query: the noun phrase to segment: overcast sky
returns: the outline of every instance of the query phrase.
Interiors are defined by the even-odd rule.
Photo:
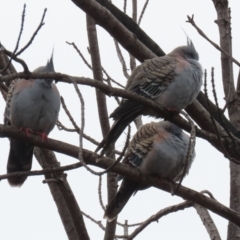
[[[40,22],[44,8],[47,8],[45,24],[30,47],[20,56],[28,64],[30,71],[46,63],[54,49],[55,71],[75,76],[92,77],[91,71],[85,65],[71,46],[67,45],[66,41],[75,42],[86,58],[91,61],[87,50],[88,44],[86,28],[85,13],[79,9],[69,0],[42,1],[20,0],[12,1],[0,0],[0,41],[10,51],[14,50],[20,27],[23,4],[27,5],[23,35],[20,43],[20,47],[24,46]],[[219,102],[221,107],[224,106],[221,80],[220,53],[201,37],[190,24],[186,23],[187,15],[194,14],[196,23],[214,42],[219,43],[218,27],[214,22],[216,14],[212,1],[208,0],[181,0],[155,1],[150,1],[140,27],[167,53],[178,46],[186,44],[186,39],[183,28],[192,40],[200,56],[200,61],[204,69],[210,71],[211,67],[215,67],[215,76]],[[11,188],[5,180],[0,183],[0,239],[67,239],[57,209],[49,191],[48,186],[42,183],[43,175],[34,177],[29,177],[21,188]],[[212,192],[216,199],[223,204],[229,206],[229,162],[208,143],[197,138],[196,157],[189,175],[183,180],[183,185],[198,191],[207,189]],[[207,233],[200,219],[193,208],[164,216],[158,223],[153,223],[135,239],[165,239],[200,240],[209,238]],[[131,223],[142,221],[163,208],[183,201],[182,199],[159,190],[153,188],[139,192],[133,196],[117,219],[122,222],[126,219]],[[103,221],[103,212],[99,204],[97,191],[98,179],[83,168],[68,172],[68,179],[77,200],[82,210],[97,220]],[[113,40],[102,28],[98,27],[98,35],[100,47],[102,64],[112,78],[125,85],[126,80],[122,73],[120,64],[117,58]],[[97,116],[94,88],[80,86],[86,105],[86,120],[85,133],[100,141],[102,137]],[[75,119],[80,126],[80,104],[72,86],[64,83],[58,83],[57,86],[59,90]],[[240,20],[239,13],[240,1],[230,1],[232,13],[233,56],[238,59],[240,37],[238,24]],[[78,136],[73,133],[64,133],[55,128],[49,136],[78,146]],[[1,153],[0,174],[5,174],[9,147],[9,140],[5,138],[0,138]],[[84,219],[91,239],[102,239],[104,232],[90,220]],[[222,239],[226,239],[228,221],[211,213],[220,233]],[[77,160],[57,153],[58,158],[62,166],[75,162]],[[67,126],[71,127],[70,123],[61,108],[59,119]],[[113,98],[108,98],[109,114],[117,106]],[[85,141],[84,147],[94,151],[95,146]],[[0,104],[0,115],[3,115],[5,104],[1,99]],[[122,148],[124,141],[124,137],[117,142],[117,147]],[[41,169],[34,158],[33,170]],[[115,0],[114,2],[122,9],[123,1]],[[104,202],[106,204],[106,191],[105,186],[103,190]],[[17,70],[23,71],[20,65],[13,63]],[[152,121],[152,118],[144,118],[145,123]],[[131,0],[127,11],[131,15]],[[144,1],[139,1],[139,13]],[[128,66],[129,66],[128,54],[124,53]],[[239,69],[234,68],[235,80]],[[123,234],[123,230],[118,228],[117,234]],[[211,93],[210,83],[208,92]],[[132,131],[136,130],[133,124]]]

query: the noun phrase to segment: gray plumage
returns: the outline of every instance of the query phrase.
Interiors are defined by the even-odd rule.
[[[170,53],[168,55],[147,60],[135,69],[127,82],[126,89],[145,97],[153,100],[169,110],[173,110],[175,112],[179,112],[195,100],[200,90],[202,83],[202,69],[200,63],[198,62],[199,58],[198,54],[191,40],[188,39],[187,46],[182,46],[175,49]],[[96,150],[96,152],[102,148],[101,155],[105,154],[108,149],[114,144],[129,123],[130,123],[138,116],[142,114],[147,115],[151,112],[149,109],[138,103],[131,100],[124,99],[121,103],[110,116],[115,120],[115,121],[106,137],[102,141]]]
[[[186,162],[186,158],[188,150],[189,140],[189,136],[182,131],[182,129],[168,121],[162,121],[155,123],[150,123],[142,126],[134,136],[130,143],[124,161],[131,166],[139,167],[138,168],[142,174],[151,175],[156,175],[161,178],[176,182],[181,179]],[[119,214],[135,191],[146,189],[148,187],[146,186],[124,177],[121,185],[116,195],[107,207],[104,217],[111,221]],[[194,157],[193,157],[186,167],[186,173],[188,173]]]
[[[42,136],[42,139],[49,134],[54,127],[57,120],[60,107],[60,96],[56,86],[51,79],[39,79],[33,80],[17,79],[19,80],[14,80],[10,86],[7,98],[5,113],[5,124],[11,125],[23,130],[27,131],[29,130]],[[10,149],[7,167],[7,173],[22,171],[31,171],[33,152],[33,146],[14,139],[10,139]],[[33,72],[54,72],[53,59],[52,58],[47,62],[46,66],[39,67]],[[21,186],[27,177],[24,176],[20,177],[8,178],[10,185],[15,186]]]

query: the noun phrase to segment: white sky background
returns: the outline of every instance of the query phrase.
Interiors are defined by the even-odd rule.
[[[74,49],[65,43],[67,41],[75,43],[90,62],[90,57],[87,51],[88,42],[86,28],[85,14],[70,1],[63,1],[0,0],[0,41],[11,52],[15,47],[20,27],[23,4],[27,4],[26,15],[23,34],[20,44],[20,49],[28,41],[38,25],[45,7],[48,8],[44,26],[38,34],[32,45],[20,56],[28,65],[30,70],[46,64],[54,46],[54,62],[56,71],[76,76],[92,77],[91,72],[82,61]],[[150,1],[141,24],[144,31],[167,53],[178,46],[186,44],[186,37],[182,30],[184,29],[192,40],[200,56],[200,61],[204,69],[207,68],[209,77],[211,67],[215,67],[215,79],[220,107],[224,106],[222,90],[220,60],[220,53],[201,37],[191,25],[185,22],[188,15],[194,14],[196,23],[214,42],[219,43],[218,27],[214,22],[216,14],[212,1],[208,0],[170,0],[162,1]],[[67,239],[58,212],[47,185],[42,184],[43,176],[29,177],[21,188],[11,188],[5,180],[0,183],[0,239]],[[197,139],[196,157],[189,175],[183,180],[183,185],[198,191],[206,189],[212,192],[216,199],[223,204],[229,206],[229,162],[209,144],[201,139]],[[153,223],[135,239],[182,239],[186,240],[195,239],[209,239],[208,235],[199,217],[194,209],[187,209],[164,217],[157,223]],[[122,222],[126,219],[131,223],[142,221],[163,208],[183,201],[182,199],[159,190],[153,188],[139,192],[133,196],[117,219]],[[97,192],[98,177],[92,175],[83,168],[67,172],[68,180],[81,209],[94,218],[103,221],[103,212],[99,204]],[[125,85],[126,80],[122,73],[121,66],[116,55],[113,39],[102,29],[98,27],[98,35],[102,64],[111,77]],[[85,133],[100,141],[102,138],[97,115],[94,88],[79,86],[85,98],[86,112]],[[73,86],[63,83],[57,83],[59,90],[76,121],[80,124],[80,103],[74,91]],[[237,58],[239,54],[240,35],[238,31],[240,1],[230,1],[232,12],[233,57]],[[49,136],[78,146],[78,134],[61,132],[56,127]],[[1,151],[0,174],[5,174],[9,147],[9,140],[5,138],[0,138]],[[103,239],[103,231],[93,223],[86,219],[84,219],[91,239]],[[211,213],[220,233],[222,239],[226,239],[227,229],[227,221]],[[57,153],[58,158],[62,166],[75,162],[77,160]],[[61,108],[59,119],[68,127],[72,127]],[[109,115],[117,105],[113,98],[108,98]],[[95,146],[85,141],[83,147],[94,151]],[[1,99],[0,104],[0,115],[3,115],[5,104]],[[122,148],[124,141],[124,137],[118,141],[117,147]],[[33,170],[41,169],[34,158]],[[22,71],[21,65],[13,63],[17,70]],[[106,188],[103,189],[104,202],[106,205]],[[129,1],[128,14],[131,14],[131,1]],[[122,9],[123,1],[115,1]],[[144,117],[145,124],[153,119]],[[142,0],[138,9],[139,14],[144,1]],[[123,230],[119,227],[117,234],[123,234]],[[209,95],[211,94],[210,77],[209,78]],[[125,52],[126,60],[129,67],[128,56]],[[238,72],[235,66],[235,80]],[[133,124],[132,133],[136,130]]]

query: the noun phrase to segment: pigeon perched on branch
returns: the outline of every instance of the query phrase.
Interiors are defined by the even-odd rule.
[[[17,79],[12,82],[8,92],[4,117],[5,124],[14,126],[26,132],[27,136],[31,132],[40,135],[43,141],[54,127],[57,120],[60,107],[60,96],[56,86],[51,79]],[[7,166],[7,173],[11,173],[31,170],[33,153],[34,146],[15,139],[10,139],[10,149]],[[53,62],[53,55],[45,66],[39,67],[33,72],[55,72]],[[11,186],[21,186],[28,176],[11,177],[8,180]]]
[[[199,58],[198,54],[191,40],[188,37],[187,46],[182,46],[175,49],[167,55],[147,60],[136,68],[131,75],[128,81],[125,89],[145,97],[154,101],[164,107],[171,112],[178,113],[185,108],[195,100],[200,90],[202,83],[202,69],[200,63],[198,62]],[[114,144],[126,127],[129,124],[137,117],[142,114],[147,115],[150,113],[150,109],[134,101],[126,99],[123,99],[121,103],[110,116],[115,120],[109,132],[98,146],[96,152],[102,148],[101,156],[105,154],[110,147],[114,145]]]
[[[186,159],[189,146],[189,136],[182,131],[182,129],[170,122],[166,121],[154,122],[143,125],[133,137],[129,145],[128,150],[124,159],[123,162],[131,166],[138,167],[139,171],[143,174],[156,176],[156,177],[176,182],[180,180],[182,176],[187,174],[191,166],[194,156],[190,159]],[[148,186],[134,181],[124,176],[123,180],[119,189],[115,196],[109,204],[106,209],[104,217],[111,221],[115,219],[116,217],[122,210],[132,195],[139,190],[146,189]]]

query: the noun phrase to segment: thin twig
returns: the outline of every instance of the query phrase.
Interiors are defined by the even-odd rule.
[[[227,127],[226,127],[222,118],[222,117],[224,110],[222,111],[220,110],[218,102],[216,89],[215,87],[214,72],[214,68],[212,68],[211,75],[212,90],[214,98],[214,99],[216,106],[218,114],[220,119],[221,125],[224,129],[228,135],[230,139],[231,139],[234,146],[235,148],[236,146],[236,144],[234,139],[232,135],[229,131]]]
[[[210,116],[214,129],[214,130],[216,134],[220,145],[224,153],[231,161],[236,162],[235,159],[231,159],[221,140],[221,136],[220,135],[214,118],[212,112],[208,96],[207,87],[207,74],[205,69],[204,78],[204,91],[206,98],[208,109],[209,114],[210,112]],[[221,111],[220,113],[218,105],[217,96],[215,91],[214,78],[214,68],[212,68],[211,75],[211,80],[213,89],[213,93],[215,96],[215,102],[219,116],[221,119],[222,124],[223,128],[225,126],[222,120],[221,115]],[[230,134],[231,138],[233,137]],[[226,129],[225,130],[226,132]]]
[[[108,78],[114,83],[120,87],[123,88],[125,88],[123,85],[113,79],[112,80],[112,76],[111,78],[110,76],[104,68],[102,66],[102,70],[103,72],[107,77]]]
[[[134,238],[142,231],[151,223],[157,221],[162,217],[173,212],[176,212],[180,210],[184,210],[186,208],[192,207],[193,205],[193,203],[189,201],[185,201],[181,203],[176,205],[170,206],[161,210],[155,214],[150,217],[145,221],[129,235],[128,240],[130,240]]]
[[[6,66],[1,70],[0,69],[0,73],[4,72],[7,69],[11,63],[11,62],[15,55],[16,58],[15,54],[18,49],[20,40],[22,35],[24,25],[25,17],[26,8],[26,4],[24,4],[22,13],[21,24],[20,30],[16,44],[14,51],[13,51],[9,57],[10,57],[8,62]]]
[[[51,168],[42,170],[30,171],[21,172],[17,172],[6,174],[4,174],[0,175],[0,180],[7,179],[12,177],[27,176],[37,176],[52,173],[67,171],[72,170],[77,168],[82,167],[82,164],[79,162],[76,163],[64,166]]]
[[[26,4],[24,4],[22,14],[21,25],[19,34],[15,48],[13,52],[15,54],[18,49],[20,41],[23,31],[24,24],[25,18],[26,8]]]
[[[72,45],[79,55],[88,68],[92,70],[92,67],[85,58],[81,52],[75,44],[74,42],[71,43],[67,41],[65,42],[69,45]]]
[[[98,193],[99,198],[99,202],[104,212],[106,209],[103,203],[102,194],[102,177],[100,174],[99,178]]]
[[[146,0],[146,1],[141,12],[138,22],[138,25],[140,25],[142,19],[144,14],[149,2],[149,0]]]
[[[231,56],[223,49],[215,43],[209,39],[201,29],[195,24],[194,19],[194,15],[192,15],[192,17],[187,16],[188,20],[185,22],[188,22],[194,26],[196,30],[197,30],[199,34],[209,42],[218,50],[224,54],[232,61],[240,67],[240,63],[234,58]]]
[[[56,125],[60,131],[63,130],[67,131],[68,132],[77,132],[79,135],[80,131],[80,128],[76,129],[72,129],[68,128],[65,126],[58,120],[56,124]],[[84,133],[83,136],[85,139],[89,141],[95,145],[99,145],[99,142],[94,139],[93,138],[89,136]],[[118,154],[120,154],[122,153],[118,151],[117,155]]]
[[[82,211],[80,212],[87,218],[96,224],[104,231],[106,230],[106,229],[101,222],[102,221],[98,221],[93,218],[89,215]],[[115,235],[116,238],[123,238],[127,236],[121,235]]]
[[[61,102],[62,106],[70,121],[76,130],[80,133],[80,127],[78,127],[78,126],[71,114],[66,105],[65,102],[64,98],[61,96]]]
[[[126,236],[128,236],[128,220],[125,220],[124,227],[123,228],[125,237]],[[127,237],[125,238],[123,239],[126,240],[129,238]]]
[[[134,22],[137,22],[137,0],[132,0],[132,18]]]
[[[134,121],[136,128],[139,129],[143,124],[142,119],[142,115],[141,115],[137,117]]]
[[[115,44],[117,54],[118,58],[119,59],[122,66],[122,68],[124,75],[126,78],[127,80],[129,77],[129,75],[127,71],[128,70],[126,65],[125,60],[122,54],[121,50],[117,41],[118,40],[113,39]]]
[[[209,197],[215,200],[217,199],[213,196],[213,194],[208,190],[202,190],[201,192],[202,194],[206,194],[210,196]]]
[[[117,159],[111,166],[106,169],[106,172],[108,172],[114,167],[121,161],[123,156],[124,156],[129,144],[131,129],[130,125],[128,125],[128,131],[126,140],[123,150],[120,155]]]
[[[126,13],[127,5],[127,0],[124,0],[123,12]]]
[[[16,53],[16,57],[17,56],[23,53],[32,43],[37,34],[45,23],[43,22],[47,11],[47,8],[45,8],[40,22],[39,25],[35,31],[27,44],[20,50]]]
[[[15,61],[22,65],[23,68],[25,73],[28,73],[29,71],[28,67],[24,60],[21,59],[16,57],[15,54],[5,49],[3,51],[6,55],[10,57],[10,59],[7,66],[8,67],[13,59]],[[4,72],[5,71],[4,69],[0,71],[0,72]],[[5,69],[7,69],[6,66]]]
[[[234,82],[233,75],[233,65],[231,61],[229,61],[230,74],[228,84],[228,88],[227,86],[228,91],[226,95],[225,100],[226,101],[225,105],[222,110],[222,113],[224,113],[227,108],[229,104],[234,98],[234,94],[232,94],[233,92],[231,90],[231,86],[232,86]],[[232,44],[231,27],[231,11],[229,7],[228,12],[229,28],[229,35],[228,33],[229,40],[229,53],[232,59]],[[232,95],[232,98],[231,96]]]
[[[212,218],[207,209],[199,205],[194,203],[193,206],[197,212],[204,225],[206,229],[209,234],[211,240],[221,240],[221,238],[217,228]],[[212,199],[216,200],[213,195],[212,193],[207,190],[204,190],[200,192],[203,194],[205,194],[204,193],[209,195]]]
[[[182,182],[184,177],[188,171],[190,169],[188,169],[193,158],[194,154],[195,145],[196,141],[196,128],[194,123],[191,119],[185,112],[181,111],[181,114],[184,115],[185,119],[186,117],[191,126],[191,130],[189,140],[188,151],[186,156],[183,170],[181,174],[182,174],[178,184],[176,188],[172,194],[173,195],[175,195],[179,188]]]
[[[82,154],[83,145],[82,141],[84,130],[85,122],[84,115],[85,117],[84,110],[84,100],[76,82],[74,78],[71,78],[71,80],[73,83],[75,89],[80,100],[81,104],[81,127],[79,137],[79,152],[78,156],[80,161],[85,168],[91,173],[95,175],[100,176],[108,172],[107,171],[107,170],[101,172],[97,172],[92,169],[89,167],[87,165],[83,159]],[[111,167],[110,165],[109,169]]]
[[[76,82],[72,77],[71,79],[72,81],[76,92],[80,100],[81,106],[81,127],[79,137],[79,148],[78,157],[83,166],[90,172],[95,175],[100,175],[98,174],[100,173],[96,172],[89,167],[87,165],[83,159],[82,153],[83,145],[83,136],[85,124],[85,106],[83,97],[78,86]]]
[[[71,43],[66,41],[66,42],[68,45],[72,45],[79,55],[88,68],[92,70],[92,66],[91,65],[86,59],[79,49],[74,42]],[[111,77],[110,76],[104,68],[102,66],[102,70],[107,77],[108,79],[104,79],[103,80],[107,82],[109,81],[107,80],[110,79],[113,83],[114,83],[122,88],[123,88],[125,87],[116,81]]]

